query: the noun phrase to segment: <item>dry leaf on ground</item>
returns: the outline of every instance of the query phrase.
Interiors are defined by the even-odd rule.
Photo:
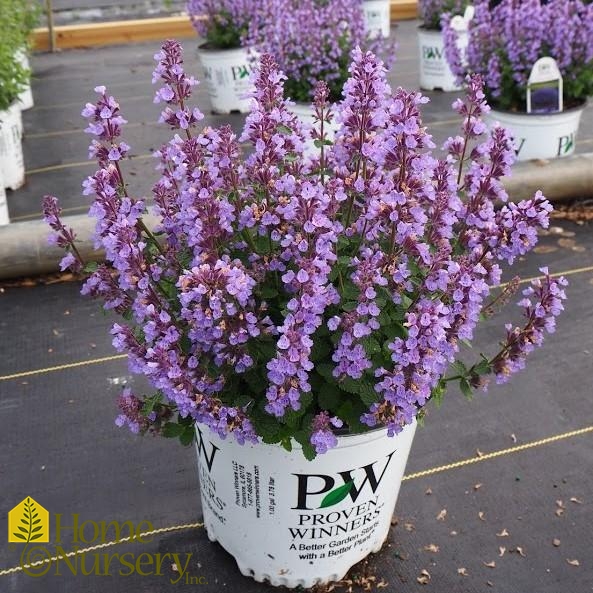
[[[575,559],[567,559],[567,563],[572,566],[580,566],[580,564],[579,560]]]
[[[429,572],[425,569],[423,569],[420,574],[417,578],[417,582],[420,584],[425,585],[429,583],[431,579],[431,576]]]

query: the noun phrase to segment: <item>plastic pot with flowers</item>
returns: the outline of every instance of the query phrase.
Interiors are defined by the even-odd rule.
[[[469,36],[466,50],[459,52],[455,31],[444,18],[446,52],[453,71],[460,81],[469,72],[482,74],[486,95],[493,108],[486,121],[491,125],[498,121],[512,132],[519,160],[555,158],[574,154],[580,119],[588,97],[593,93],[593,4],[587,4],[579,0],[503,0],[491,9],[488,0],[478,0],[475,4],[475,15],[469,25]]]
[[[233,112],[248,112],[249,102],[245,95],[250,91],[250,76],[256,56],[255,49],[247,39],[249,29],[257,31],[267,12],[263,7],[265,0],[187,0],[186,9],[197,33],[203,41],[199,46],[198,54],[203,70],[205,83],[211,103],[212,112],[226,114]]]
[[[358,0],[271,0],[268,15],[260,29],[252,29],[252,43],[261,51],[272,55],[286,76],[284,87],[286,96],[296,102],[291,108],[308,128],[313,124],[314,113],[311,103],[314,97],[316,81],[321,80],[326,82],[329,94],[328,99],[331,104],[340,100],[344,85],[349,75],[350,56],[353,49],[359,46],[377,53],[385,53],[388,64],[392,63],[395,55],[395,45],[382,36],[375,36],[366,28],[362,2]],[[337,128],[334,122],[325,122],[325,130],[330,141]],[[317,152],[312,143],[305,144],[311,153]]]
[[[421,89],[428,90],[456,91],[461,89],[461,86],[450,69],[445,52],[441,20],[444,15],[456,16],[453,22],[456,27],[456,41],[461,51],[467,42],[467,24],[470,14],[466,20],[464,17],[470,0],[419,0],[418,5],[422,25],[418,28],[419,76]]]
[[[90,214],[97,218],[97,240],[105,248],[106,262],[96,266],[80,261],[73,230],[64,226],[56,197],[45,196],[43,209],[56,241],[68,250],[61,267],[88,274],[82,290],[122,316],[112,329],[115,349],[128,355],[131,371],[145,375],[156,389],[154,394],[122,392],[116,423],[139,433],[153,432],[196,444],[204,521],[209,535],[234,556],[242,573],[275,585],[308,586],[341,578],[354,563],[380,548],[385,540],[417,422],[431,400],[440,400],[452,380],[466,393],[486,385],[492,374],[501,383],[524,366],[527,354],[540,344],[563,307],[565,279],[534,280],[519,302],[525,313],[522,325],[502,328],[502,346],[468,365],[457,360],[462,342],[471,341],[478,319],[509,300],[517,282],[498,290],[502,266],[525,254],[537,241],[537,229],[547,226],[551,206],[539,191],[532,199],[494,209],[494,200],[507,200],[500,178],[508,173],[515,154],[507,130],[496,126],[487,135],[479,117],[486,111],[479,75],[469,79],[467,97],[453,105],[463,121],[462,135],[448,140],[440,157],[422,123],[420,109],[425,100],[419,93],[389,89],[383,65],[373,54],[355,50],[343,98],[333,113],[328,107],[329,85],[319,82],[314,101],[319,152],[313,159],[303,151],[307,136],[283,95],[284,77],[270,55],[263,55],[256,77],[251,109],[240,138],[228,127],[199,129],[200,112],[189,107],[191,88],[183,71],[180,44],[167,40],[159,54],[156,75],[172,93],[161,118],[174,128],[174,136],[157,154],[161,175],[154,187],[155,209],[161,223],[150,231],[142,220],[147,205],[128,193],[121,161],[130,149],[121,139],[125,124],[117,102],[99,86],[97,102],[84,107],[99,168],[84,183],[86,193],[96,195]],[[324,128],[335,117],[341,126],[332,145],[326,143]],[[242,142],[252,146],[244,155]]]

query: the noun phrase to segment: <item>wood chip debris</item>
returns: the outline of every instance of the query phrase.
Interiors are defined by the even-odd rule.
[[[499,546],[499,557],[502,557],[505,553],[506,551],[506,547],[502,546]]]
[[[516,548],[510,550],[510,552],[514,552],[519,554],[522,557],[526,557],[526,555],[522,547],[517,546]]]
[[[575,559],[567,559],[567,563],[572,566],[580,566],[580,564],[579,560]]]
[[[495,561],[485,562],[483,560],[482,564],[487,567],[491,568],[495,568],[496,567],[496,563]]]
[[[438,514],[436,518],[439,521],[444,521],[447,514],[447,510],[446,509],[442,509]]]
[[[425,491],[425,495],[432,495],[433,492],[431,488],[430,487]]]
[[[431,543],[429,544],[423,548],[425,551],[434,553],[438,553],[440,549],[439,546],[433,543]]]
[[[506,528],[503,528],[501,532],[497,533],[496,534],[497,537],[508,537],[509,535],[509,533]]]
[[[478,514],[478,516],[481,521],[485,521],[485,515],[483,511],[479,511]]]
[[[426,585],[430,582],[431,578],[431,576],[429,572],[425,569],[423,569],[420,574],[416,579],[418,583],[422,585]]]
[[[554,547],[559,547],[561,543],[560,539],[556,538],[554,538],[552,542]]]
[[[476,483],[478,484],[474,484],[473,488],[475,492],[476,491],[479,490],[482,486],[484,484],[480,483]]]
[[[576,497],[571,497],[570,500],[570,502],[572,502],[576,504],[583,504],[583,501],[580,499]]]
[[[466,568],[465,567],[461,567],[457,569],[457,573],[462,576],[469,576],[469,573],[468,573]]]

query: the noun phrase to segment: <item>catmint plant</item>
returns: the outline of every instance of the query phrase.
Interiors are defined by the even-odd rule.
[[[567,108],[583,103],[593,92],[593,4],[587,4],[579,0],[503,0],[492,9],[488,0],[477,0],[475,4],[475,15],[469,25],[469,40],[465,55],[461,57],[456,41],[456,34],[449,24],[449,16],[444,16],[443,23],[445,34],[445,52],[453,72],[460,81],[469,73],[479,73],[483,77],[488,100],[500,108],[515,111],[525,111],[527,84],[532,67],[539,58],[549,56],[555,59],[563,78],[564,103]]]
[[[203,38],[210,49],[225,49],[242,47],[249,28],[257,29],[266,12],[265,5],[269,0],[187,0],[186,9],[190,17],[191,22],[199,36]]]
[[[395,44],[381,37],[374,39],[365,31],[364,15],[361,0],[268,0],[266,9],[267,15],[262,25],[250,29],[251,43],[261,51],[272,55],[287,78],[284,87],[287,96],[295,101],[309,103],[313,100],[316,81],[323,80],[329,88],[329,101],[334,102],[341,98],[342,89],[347,78],[351,52],[356,46],[364,47],[376,53],[384,53],[388,65],[394,61]]]
[[[316,130],[305,132],[283,95],[286,78],[270,55],[264,54],[253,80],[252,106],[240,138],[228,126],[199,128],[201,113],[189,104],[194,81],[184,73],[180,44],[168,40],[156,55],[157,98],[167,104],[160,119],[173,129],[173,137],[155,153],[159,177],[153,187],[153,205],[129,192],[123,170],[129,147],[121,138],[126,124],[117,101],[102,86],[83,112],[93,139],[89,154],[98,161],[98,170],[84,181],[84,193],[95,195],[90,214],[96,218],[96,246],[105,249],[105,264],[87,264],[81,260],[72,230],[63,223],[56,197],[44,197],[44,217],[54,231],[53,240],[68,250],[61,266],[87,274],[82,293],[104,301],[104,307],[121,317],[111,329],[116,350],[127,354],[131,371],[145,376],[156,390],[151,395],[124,390],[116,423],[138,433],[155,432],[191,443],[196,421],[239,442],[280,443],[289,450],[296,439],[309,459],[337,445],[337,430],[355,433],[386,426],[391,436],[423,414],[428,401],[441,399],[449,382],[457,382],[465,395],[487,386],[491,377],[502,383],[523,366],[527,356],[551,330],[563,307],[565,279],[553,279],[547,270],[525,290],[519,303],[525,318],[522,324],[501,326],[501,346],[469,365],[459,361],[462,345],[472,340],[478,322],[507,304],[519,286],[518,277],[501,287],[501,264],[511,264],[537,244],[537,229],[546,228],[551,205],[540,193],[517,204],[509,203],[501,179],[509,173],[515,156],[509,132],[497,126],[489,132],[480,117],[488,110],[479,74],[467,79],[467,95],[452,105],[462,121],[460,135],[449,139],[439,153],[423,124],[421,110],[427,99],[417,92],[390,88],[383,63],[372,53],[354,49],[342,101],[330,109],[328,84],[318,83],[315,93]],[[325,126],[335,117],[340,126],[333,144],[327,139]],[[149,230],[141,218],[150,207],[161,221]],[[314,138],[318,151],[313,157],[304,146]]]
[[[463,15],[466,7],[471,3],[470,0],[419,0],[418,7],[423,26],[427,29],[436,30],[441,30],[441,18],[444,14],[459,15]]]

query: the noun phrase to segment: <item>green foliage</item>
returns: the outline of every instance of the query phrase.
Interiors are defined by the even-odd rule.
[[[28,51],[30,34],[39,19],[40,5],[30,0],[0,0],[0,111],[7,110],[25,87],[30,77],[30,71],[23,66],[18,56],[19,51]]]

